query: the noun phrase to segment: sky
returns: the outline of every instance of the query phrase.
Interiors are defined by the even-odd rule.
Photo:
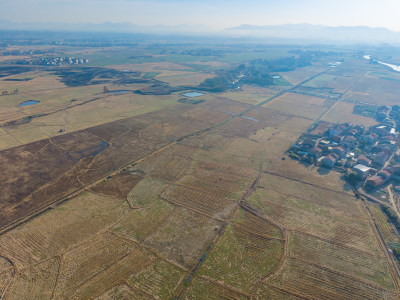
[[[341,26],[357,26],[384,27],[400,32],[400,0],[394,0],[255,0],[240,1],[232,0],[109,0],[0,0],[0,20],[6,20],[23,23],[28,22],[96,23],[111,22],[117,23],[124,22],[147,26],[160,24],[174,26],[182,24],[195,25],[203,25],[218,29],[233,27],[243,24],[260,25],[273,25],[307,23],[318,25]]]

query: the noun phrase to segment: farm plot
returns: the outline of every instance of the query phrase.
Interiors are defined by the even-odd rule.
[[[283,226],[288,229],[307,233],[338,244],[354,248],[371,253],[378,251],[378,246],[376,238],[370,225],[366,219],[363,220],[360,212],[358,219],[343,213],[346,209],[345,205],[342,209],[329,207],[315,203],[305,199],[301,199],[279,193],[272,190],[258,189],[248,200],[250,204],[264,213],[266,217]]]
[[[315,66],[308,66],[300,68],[297,68],[297,69],[293,71],[284,72],[278,73],[282,76],[287,80],[294,85],[296,85],[302,82],[311,77],[316,75],[324,70],[325,69],[321,66],[313,65]]]
[[[256,297],[253,298],[262,300],[263,299],[273,299],[286,300],[290,300],[303,299],[301,298],[296,296],[286,291],[282,291],[282,290],[262,283],[256,291],[255,296]]]
[[[249,293],[256,282],[272,272],[278,265],[283,256],[283,239],[282,234],[278,228],[270,223],[247,212],[240,211],[239,215],[233,220],[232,224],[227,226],[222,235],[201,266],[198,272],[199,275],[203,275],[218,281],[221,281],[233,287]]]
[[[79,289],[77,289],[73,297],[79,299],[84,299],[93,298],[101,295],[124,280],[125,280],[130,276],[140,271],[145,268],[155,260],[147,253],[136,249],[108,268],[97,274],[88,281],[83,284]]]
[[[123,258],[128,255],[133,251],[137,251],[135,248],[134,243],[129,241],[120,239],[109,233],[105,233],[96,235],[82,242],[63,254],[60,269],[54,294],[56,298],[64,298],[70,295],[84,283],[104,270],[109,268]]]
[[[260,110],[252,110],[248,112],[244,115],[236,118],[227,123],[223,124],[216,129],[215,132],[223,135],[237,137],[249,137],[253,134],[258,130],[265,128],[268,126],[272,126],[276,127],[280,124],[288,120],[290,116],[266,110],[258,109]]]
[[[5,298],[18,300],[23,299],[41,299],[45,298],[50,299],[52,295],[56,283],[59,264],[59,258],[53,258],[22,270],[21,270],[13,281],[11,286],[6,290]]]
[[[337,191],[348,193],[352,195],[352,191],[350,186],[342,180],[342,173],[334,172],[324,168],[319,168],[312,166],[308,166],[301,164],[297,161],[291,159],[279,160],[272,168],[271,167],[268,171],[275,174],[279,176],[287,177],[291,179],[300,181],[305,182],[311,185],[315,185],[330,189]]]
[[[334,271],[346,274],[360,280],[366,281],[385,289],[393,289],[394,287],[388,266],[384,256],[380,256],[345,248],[335,244],[307,235],[296,233],[290,234],[290,246],[289,255],[294,258],[334,270]]]
[[[248,299],[248,296],[239,292],[225,287],[209,281],[205,279],[198,276],[195,276],[182,296],[183,299],[209,299],[213,300],[224,299],[230,299],[241,300]]]
[[[370,212],[371,212],[374,218],[380,232],[385,242],[394,243],[399,243],[400,241],[398,235],[396,234],[396,230],[389,222],[387,217],[380,208],[373,205],[369,205]]]
[[[248,109],[252,106],[251,105],[237,101],[235,101],[212,94],[205,94],[207,95],[201,97],[201,99],[207,100],[198,105],[212,110],[226,113],[232,116],[233,115],[242,113],[244,110]]]
[[[0,237],[0,251],[4,256],[8,257],[16,264],[18,268],[26,268],[31,265],[35,265],[41,261],[50,259],[58,254],[63,252],[93,235],[106,227],[111,225],[117,219],[126,212],[128,208],[123,201],[119,203],[109,197],[98,195],[91,193],[85,193],[72,199],[66,203],[36,218],[23,226],[13,230],[5,234]]]
[[[231,214],[233,210],[236,205],[236,202],[225,198],[218,197],[214,195],[207,192],[207,190],[202,191],[187,187],[177,185],[179,186],[173,186],[166,190],[161,196],[161,198],[180,206],[186,207],[213,217],[220,218],[227,218]]]
[[[124,300],[137,299],[150,300],[154,299],[153,297],[143,292],[136,289],[132,289],[131,287],[126,284],[120,284],[113,287],[107,291],[105,292],[100,296],[95,299],[98,300],[108,300],[113,299]]]
[[[181,143],[177,143],[160,153],[151,157],[135,166],[129,168],[129,172],[150,176],[169,182],[176,182],[184,177],[190,169],[193,162],[194,156],[196,156],[198,149],[195,147],[190,147]]]
[[[378,78],[374,76],[367,75],[358,82],[350,91],[345,94],[345,98],[355,101],[363,102],[372,103],[380,105],[394,105],[398,104],[399,98],[397,93],[399,82],[395,80],[390,80]]]
[[[306,83],[304,86],[306,86],[318,88],[325,87],[329,88],[333,88],[335,93],[343,93],[361,78],[364,74],[365,70],[354,68],[350,68],[343,66],[338,68],[331,70],[325,74],[319,76]]]
[[[357,104],[341,101],[334,104],[331,108],[322,118],[322,120],[335,124],[338,123],[353,122],[351,123],[363,125],[369,127],[377,124],[375,119],[363,116],[357,115],[353,113],[354,107]]]
[[[91,188],[92,191],[106,195],[108,195],[123,199],[127,198],[128,194],[133,188],[135,186],[142,180],[142,178],[134,175],[126,174],[119,174],[106,181],[95,186]]]
[[[364,220],[366,216],[361,207],[361,203],[354,198],[354,196],[345,194],[332,190],[328,190],[318,186],[313,186],[289,179],[270,174],[263,174],[259,183],[259,187],[281,193],[287,196],[306,200],[316,204],[339,210],[343,210],[343,215],[360,220],[360,221]]]
[[[192,267],[195,262],[200,256],[206,244],[212,239],[215,232],[221,226],[220,222],[181,207],[176,207],[160,199],[156,199],[152,204],[140,209],[131,211],[115,223],[113,230],[118,232],[129,238],[136,239],[172,260],[186,267]]]
[[[277,111],[287,114],[290,114],[311,119],[315,119],[323,113],[329,106],[333,104],[332,100],[323,99],[316,97],[310,96],[291,93],[287,93],[263,105],[263,107]]]
[[[395,299],[395,296],[389,291],[357,280],[351,277],[330,271],[322,267],[301,262],[295,259],[289,259],[285,261],[283,268],[279,270],[277,274],[267,280],[268,284],[303,298],[312,299],[368,299]]]
[[[198,190],[204,190],[216,196],[224,198],[225,197],[233,200],[237,200],[253,181],[257,176],[257,171],[245,168],[241,168],[226,164],[204,161],[197,161],[193,166],[193,167],[190,173],[177,183],[182,185],[191,187]]]
[[[151,295],[160,299],[172,299],[175,291],[178,285],[183,279],[186,273],[186,272],[176,266],[162,260],[158,259],[151,265],[141,271],[137,273],[132,276],[127,280],[129,284],[139,290],[142,290]]]
[[[136,208],[145,207],[151,204],[158,199],[161,194],[168,185],[168,184],[155,178],[150,177],[146,177],[146,178],[139,182],[127,195],[127,200],[129,204],[132,208]]]
[[[279,91],[278,89],[266,88],[248,85],[244,85],[241,90],[235,91],[229,91],[221,94],[220,97],[229,99],[249,104],[256,105],[270,98],[278,93]]]

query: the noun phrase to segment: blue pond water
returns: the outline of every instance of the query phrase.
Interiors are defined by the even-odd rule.
[[[116,90],[114,91],[109,91],[108,93],[120,94],[121,93],[128,93],[133,91],[127,90]]]
[[[40,101],[34,100],[28,100],[26,101],[25,101],[19,104],[18,106],[23,107],[21,106],[25,106],[34,105],[40,103]]]
[[[203,93],[195,92],[190,92],[183,94],[185,96],[191,98],[200,96],[204,95]]]

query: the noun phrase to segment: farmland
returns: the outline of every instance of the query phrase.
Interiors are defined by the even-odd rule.
[[[334,52],[325,59],[311,59],[311,64],[284,72],[274,72],[275,84],[264,86],[248,83],[235,85],[230,77],[241,64],[250,65],[256,60],[273,60],[288,56],[289,46],[260,47],[255,45],[234,50],[229,48],[204,50],[207,55],[191,55],[198,47],[191,44],[168,45],[166,53],[148,41],[134,47],[86,48],[62,48],[75,57],[84,54],[90,60],[87,66],[29,66],[13,65],[14,57],[0,58],[1,90],[8,92],[0,96],[0,293],[1,299],[175,299],[398,299],[400,294],[397,261],[387,250],[388,243],[399,243],[398,234],[377,204],[355,196],[351,187],[343,179],[343,174],[290,159],[286,151],[316,122],[325,121],[329,124],[351,121],[363,125],[373,125],[377,122],[368,116],[355,114],[355,106],[367,102],[371,104],[394,104],[399,98],[394,92],[397,76],[352,54]],[[204,80],[221,78],[230,84],[220,91],[200,88]],[[183,94],[199,90],[203,95],[191,99]],[[18,106],[27,99],[41,101],[32,106]],[[342,61],[333,69],[329,62]]]

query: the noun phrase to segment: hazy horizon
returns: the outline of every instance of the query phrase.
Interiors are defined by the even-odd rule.
[[[7,0],[2,3],[0,19],[20,23],[39,22],[84,23],[102,23],[106,22],[119,23],[126,22],[143,26],[151,26],[160,24],[168,26],[189,25],[200,25],[218,29],[222,29],[247,24],[258,26],[267,25],[300,24],[305,23],[314,25],[335,26],[354,26],[383,27],[395,31],[400,31],[400,24],[397,19],[397,13],[400,9],[400,2],[387,0],[380,1],[380,5],[376,7],[376,1],[340,0],[334,2],[310,0],[303,1],[287,0],[278,2],[254,0],[244,2],[222,0],[218,2],[207,0],[201,2],[177,0],[154,0],[145,2],[133,0],[88,0],[84,1],[72,0]]]

